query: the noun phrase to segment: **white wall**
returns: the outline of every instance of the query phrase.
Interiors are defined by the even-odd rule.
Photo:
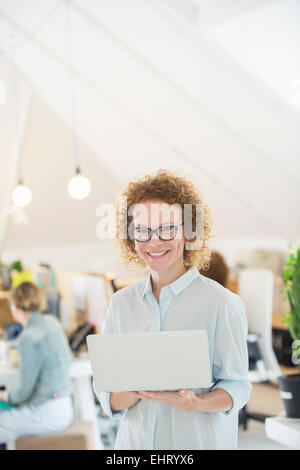
[[[211,247],[223,253],[226,258],[226,260],[230,267],[234,267],[235,263],[235,259],[237,254],[242,251],[261,250],[277,250],[282,251],[286,253],[288,251],[288,247],[289,241],[282,239],[262,239],[240,238],[234,239],[222,238],[212,240]]]
[[[24,249],[12,250],[4,250],[2,257],[4,263],[10,263],[17,259],[21,259],[25,267],[30,268],[41,262],[45,262],[51,264],[54,269],[65,271],[85,271],[101,273],[110,272],[114,272],[119,280],[145,278],[145,271],[141,270],[137,271],[133,270],[129,270],[121,264],[118,260],[117,254],[111,241],[99,241],[98,243],[92,244],[62,244],[64,245],[29,247]]]
[[[145,278],[147,274],[147,270],[141,270],[128,269],[121,263],[112,241],[100,241],[93,244],[68,244],[52,246],[41,246],[34,248],[30,247],[16,250],[5,250],[3,253],[3,262],[9,263],[17,259],[22,259],[24,266],[31,267],[41,262],[46,262],[52,265],[55,269],[67,271],[86,271],[104,273],[109,271],[115,273],[118,280],[121,281],[129,279],[136,280]],[[287,253],[288,247],[288,241],[283,239],[230,239],[220,238],[211,240],[211,248],[219,251],[225,256],[226,260],[230,267],[234,267],[235,258],[238,253],[243,250],[255,250],[259,249],[274,250],[281,250]]]

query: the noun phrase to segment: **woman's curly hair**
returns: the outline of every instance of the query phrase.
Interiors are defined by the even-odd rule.
[[[182,209],[182,218],[184,215],[184,204],[190,204],[192,209],[192,230],[195,231],[196,227],[196,218],[199,206],[201,206],[202,220],[201,234],[202,246],[200,249],[187,250],[184,247],[184,265],[188,268],[196,266],[199,270],[208,268],[210,260],[210,251],[208,244],[212,229],[212,220],[208,206],[204,202],[199,191],[191,180],[185,177],[179,176],[169,170],[160,169],[155,175],[146,175],[142,178],[131,182],[126,186],[119,198],[116,205],[116,244],[120,251],[121,258],[128,267],[146,267],[145,263],[138,255],[135,249],[134,241],[128,234],[128,228],[134,216],[128,214],[129,209],[132,205],[148,201],[160,200],[170,205],[179,204]],[[197,237],[195,236],[188,241],[192,242]]]

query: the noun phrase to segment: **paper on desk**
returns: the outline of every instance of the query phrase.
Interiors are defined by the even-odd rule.
[[[71,313],[70,308],[69,301],[65,299],[61,299],[60,302],[60,309],[59,307],[60,313],[60,320],[64,330],[68,331],[71,330],[72,326],[71,321]]]
[[[0,364],[5,364],[6,362],[6,351],[5,342],[4,340],[0,340]]]
[[[100,277],[90,276],[86,276],[86,287],[88,307],[88,314],[89,322],[94,324],[96,327],[101,328],[105,318],[106,309],[107,305],[106,296],[106,285],[105,280]]]
[[[76,309],[81,310],[85,310],[86,307],[85,302],[85,277],[83,276],[74,276],[72,279],[73,296],[74,300],[74,305]]]

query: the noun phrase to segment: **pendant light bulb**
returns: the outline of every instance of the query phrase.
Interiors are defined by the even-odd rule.
[[[72,177],[68,184],[68,189],[69,195],[75,199],[80,199],[78,200],[84,199],[88,196],[91,190],[91,186],[89,180],[85,177],[80,174],[80,170],[77,166],[75,176]]]
[[[29,205],[32,199],[32,195],[31,191],[28,186],[24,185],[22,181],[19,181],[18,185],[15,188],[12,193],[12,199],[14,204],[19,207],[25,207]]]

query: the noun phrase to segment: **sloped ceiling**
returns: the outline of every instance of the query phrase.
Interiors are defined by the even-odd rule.
[[[83,142],[79,140],[79,151],[82,170],[91,182],[92,190],[88,198],[80,201],[70,198],[67,192],[67,185],[74,172],[74,164],[72,152],[72,137],[68,127],[52,109],[38,96],[32,94],[29,99],[26,121],[22,139],[20,167],[24,180],[30,187],[33,196],[31,204],[24,209],[29,221],[29,226],[16,226],[10,217],[7,228],[4,243],[6,249],[36,247],[46,245],[61,245],[71,243],[97,243],[96,226],[99,219],[96,215],[96,210],[100,203],[113,202],[117,196],[118,182],[112,174],[90,150]],[[8,189],[13,149],[11,145],[14,134],[13,126],[7,125],[4,119],[4,113],[1,114],[3,132],[0,141],[1,162],[0,183],[0,192],[2,207]],[[19,80],[18,86],[20,97],[27,95],[26,82]],[[13,116],[9,116],[8,123],[14,122]],[[26,104],[21,101],[19,105],[20,110]],[[2,66],[0,75],[4,77],[4,70]],[[12,98],[8,95],[8,102]]]
[[[158,168],[170,168],[192,177],[199,185],[214,214],[217,235],[224,237],[266,237],[292,239],[298,236],[300,229],[298,202],[300,194],[300,177],[299,166],[300,144],[299,133],[300,117],[274,93],[229,59],[206,38],[156,0],[78,0],[70,2],[72,33],[73,67],[77,104],[77,127],[83,149],[83,167],[97,192],[97,197],[80,202],[70,201],[65,193],[65,184],[72,170],[70,144],[69,74],[65,30],[65,6],[63,1],[12,0],[8,2],[1,0],[0,5],[0,23],[3,71],[11,62],[34,97],[31,102],[22,148],[22,163],[26,168],[26,181],[40,197],[28,209],[33,229],[37,229],[36,242],[43,236],[50,244],[52,239],[89,238],[88,232],[94,228],[94,202],[110,202],[123,182]],[[85,217],[77,234],[69,230],[68,217],[76,216],[77,204],[83,204]],[[12,135],[7,131],[0,144],[7,154]],[[0,122],[5,122],[10,104],[0,107]],[[46,204],[49,214],[41,221],[41,212]],[[57,221],[61,232],[52,235]],[[7,74],[3,78],[11,89]],[[5,157],[1,151],[1,164]]]
[[[254,8],[247,10],[241,14],[228,19],[207,29],[206,33],[211,38],[222,48],[256,77],[277,93],[300,112],[300,61],[299,57],[300,43],[300,2],[296,0],[275,0],[266,2],[258,8]],[[246,2],[237,2],[236,5],[242,5]]]

